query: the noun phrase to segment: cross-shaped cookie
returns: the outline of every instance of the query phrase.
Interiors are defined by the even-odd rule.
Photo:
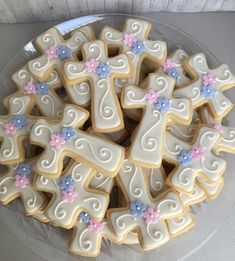
[[[148,250],[156,248],[165,243],[171,238],[166,224],[166,220],[176,217],[184,212],[184,208],[178,195],[174,192],[169,190],[164,193],[162,193],[160,197],[156,199],[151,198],[146,182],[142,168],[137,165],[135,165],[127,160],[125,160],[118,175],[117,175],[116,179],[122,190],[125,196],[127,204],[127,207],[123,208],[109,209],[107,215],[110,223],[116,235],[120,237],[127,235],[131,231],[137,231],[140,244],[142,248]]]
[[[222,137],[215,150],[218,152],[221,151],[225,151],[229,153],[235,153],[235,127],[226,126],[222,125],[222,120],[213,120],[207,108],[205,107],[204,107],[200,109],[200,113],[204,124],[208,124],[209,125],[215,129],[220,133]]]
[[[122,111],[121,110],[118,99],[113,88],[113,79],[115,76],[124,77],[124,78],[130,76],[132,71],[131,65],[126,54],[122,54],[108,59],[107,52],[107,47],[105,43],[99,40],[87,43],[82,46],[82,51],[84,59],[84,62],[66,62],[64,66],[64,70],[66,85],[82,82],[88,80],[90,82],[91,90],[91,106],[92,126],[95,131],[100,132],[113,132],[121,129],[124,127]]]
[[[192,112],[190,100],[183,98],[173,98],[172,95],[175,84],[174,78],[162,74],[156,73],[149,75],[146,90],[135,86],[127,86],[123,91],[121,99],[123,108],[142,108],[143,112],[142,119],[134,136],[129,153],[129,159],[133,162],[148,168],[158,168],[161,164],[165,139],[166,125],[176,123],[189,124],[192,117]]]
[[[185,69],[184,71],[183,64],[184,60],[188,58],[188,54],[183,50],[182,49],[178,49],[170,55],[165,61],[159,69],[158,71],[161,72],[163,72],[169,76],[174,77],[176,80],[176,87],[181,87],[189,83],[190,81],[189,77],[186,74]]]
[[[167,179],[167,184],[175,189],[184,193],[191,193],[195,183],[196,177],[200,176],[208,182],[213,183],[217,182],[221,177],[226,167],[226,161],[219,157],[214,154],[213,150],[216,146],[220,140],[221,136],[215,129],[203,126],[198,129],[192,144],[189,144],[175,137],[167,131],[166,140],[164,154],[164,159],[169,162],[177,165],[169,175]]]
[[[83,33],[76,29],[66,41],[60,33],[56,28],[51,28],[36,39],[36,44],[40,50],[42,54],[38,57],[28,62],[28,67],[30,72],[34,77],[36,79],[40,81],[46,81],[51,72],[55,69],[61,75],[63,68],[63,62],[67,59],[73,58],[77,60],[77,56],[80,52],[80,48],[82,44],[88,41],[88,38]]]
[[[79,255],[86,256],[96,256],[99,254],[103,238],[109,239],[113,242],[118,243],[120,242],[122,238],[118,238],[114,233],[107,222],[106,218],[99,222],[94,220],[86,212],[82,212],[78,218],[73,228],[73,233],[70,238],[69,243],[69,250],[74,253]],[[113,186],[113,181],[111,178],[107,177],[100,173],[96,173],[96,175],[92,179],[90,183],[90,188],[95,188],[103,191],[110,194],[111,190]]]
[[[231,88],[235,86],[235,76],[232,74],[227,65],[224,64],[214,69],[209,69],[205,55],[200,53],[191,57],[185,62],[184,67],[192,77],[194,81],[185,87],[178,89],[174,91],[174,97],[185,97],[189,98],[192,102],[193,108],[197,108],[204,104],[207,104],[210,113],[213,119],[219,119],[223,117],[232,109],[233,105],[229,99],[224,96],[223,91]]]
[[[10,97],[14,96],[18,96],[29,95],[33,100],[35,104],[39,110],[43,115],[56,117],[61,116],[64,107],[64,103],[61,98],[57,95],[55,90],[60,87],[62,87],[62,84],[58,75],[57,71],[52,71],[48,79],[44,82],[37,82],[32,76],[25,66],[15,73],[12,77],[13,82],[15,83],[18,89],[17,91],[4,99],[4,104],[8,106],[8,101]]]
[[[104,217],[106,210],[108,206],[109,200],[108,194],[101,192],[100,190],[88,188],[88,186],[94,175],[94,171],[89,167],[77,162],[74,162],[66,168],[61,177],[54,179],[49,179],[43,176],[38,176],[35,181],[35,185],[37,189],[43,191],[48,192],[54,195],[45,211],[46,214],[50,220],[50,221],[59,226],[69,229],[73,226],[79,214],[83,211],[87,212],[92,218],[96,220],[100,220]],[[112,182],[110,185],[112,186]]]
[[[36,159],[35,158],[18,164],[9,165],[8,170],[0,179],[0,202],[5,205],[17,198],[20,197],[23,203],[26,215],[34,215],[44,207],[47,201],[43,194],[39,192],[34,188],[33,183],[34,176],[35,174],[32,169],[32,165],[35,163]]]
[[[143,20],[131,19],[127,19],[125,25],[123,32],[118,31],[108,26],[104,27],[101,33],[100,38],[106,42],[110,48],[117,47],[120,49],[120,53],[126,53],[129,57],[133,65],[133,74],[131,78],[126,79],[122,79],[117,77],[114,85],[117,92],[121,95],[122,89],[125,85],[130,84],[138,85],[140,76],[141,66],[145,58],[151,61],[154,65],[161,64],[165,61],[167,50],[166,43],[162,41],[153,41],[148,39],[148,36],[151,30],[151,23]]]
[[[0,152],[0,164],[14,164],[23,161],[25,156],[25,150],[23,145],[23,141],[29,136],[31,127],[34,123],[37,118],[36,116],[32,116],[28,114],[32,109],[34,104],[32,99],[28,96],[24,96],[20,97],[11,97],[9,100],[9,111],[8,115],[0,116],[0,138],[2,141]]]
[[[167,223],[170,235],[174,237],[185,232],[191,228],[195,223],[189,209],[189,206],[203,201],[207,196],[206,191],[199,186],[197,182],[195,182],[192,192],[189,194],[185,194],[181,192],[179,194],[180,198],[187,210],[181,215],[177,217],[167,219]],[[155,198],[162,194],[161,193],[165,191],[169,188],[166,183],[166,174],[162,166],[161,168],[157,169],[144,169],[144,172],[147,174],[149,182],[148,186],[150,190],[151,195]]]
[[[109,176],[115,176],[119,169],[123,160],[124,154],[124,149],[121,147],[96,136],[88,134],[84,131],[77,129],[81,127],[89,117],[89,112],[74,105],[65,105],[65,107],[62,119],[58,122],[47,120],[38,120],[32,128],[30,136],[31,143],[44,147],[44,153],[39,158],[35,166],[37,173],[50,178],[55,178],[60,177],[63,166],[63,161],[64,157],[68,156],[93,168],[98,171],[108,175]]]

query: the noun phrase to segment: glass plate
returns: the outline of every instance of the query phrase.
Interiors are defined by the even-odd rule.
[[[139,246],[132,245],[115,245],[106,240],[103,241],[101,252],[97,259],[104,261],[112,259],[114,261],[144,260],[145,257],[150,261],[160,257],[160,260],[168,261],[173,260],[184,260],[194,254],[200,249],[214,236],[218,229],[222,228],[225,221],[234,205],[235,199],[235,175],[233,175],[234,165],[233,156],[225,154],[223,156],[228,160],[228,164],[225,174],[225,185],[223,190],[215,201],[206,201],[193,207],[193,215],[196,221],[196,226],[189,231],[176,238],[159,248],[148,252],[143,252]],[[19,244],[23,245],[25,250],[32,252],[41,259],[49,261],[60,260],[91,260],[88,258],[75,256],[67,251],[68,236],[72,231],[54,227],[49,224],[44,224],[22,214],[22,207],[17,200],[6,206],[1,206],[0,211],[0,221],[12,235],[19,240]],[[133,15],[129,16],[120,14],[108,14],[104,15],[88,16],[70,20],[64,23],[57,25],[56,28],[60,30],[62,34],[66,34],[74,29],[89,23],[93,25],[98,36],[101,28],[105,25],[112,26],[117,29],[122,30],[125,20],[129,17],[149,20],[152,24],[152,30],[150,34],[150,39],[167,40],[169,52],[178,48],[182,48],[190,54],[202,52],[206,55],[210,66],[214,67],[219,64],[216,58],[203,46],[189,35],[167,24],[155,19],[147,18]],[[1,87],[0,104],[1,111],[5,111],[2,105],[3,98],[14,91],[15,87],[10,79],[11,75],[21,66],[29,60],[38,55],[33,39],[21,49],[11,60],[0,74]],[[233,113],[230,113],[227,120],[231,126],[235,126],[235,117],[232,118]],[[235,102],[235,95],[229,90],[228,94],[234,104]]]

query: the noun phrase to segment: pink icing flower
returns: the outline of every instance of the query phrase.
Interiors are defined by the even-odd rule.
[[[220,134],[223,134],[223,129],[221,124],[217,123],[215,123],[214,125],[213,123],[213,128],[217,130]]]
[[[203,76],[203,83],[205,86],[210,85],[212,85],[216,83],[217,82],[214,76],[210,73],[206,74]]]
[[[54,46],[51,46],[50,48],[45,51],[48,59],[58,58],[58,48]]]
[[[77,196],[77,192],[75,191],[65,192],[67,191],[62,191],[62,200],[66,202],[73,202],[74,200]]]
[[[175,62],[174,62],[170,59],[166,59],[166,60],[162,66],[163,67],[163,71],[165,72],[169,69],[174,68],[176,66]]]
[[[31,95],[36,94],[36,87],[34,83],[33,82],[29,82],[23,87],[24,89],[24,93],[27,94]]]
[[[159,96],[159,93],[158,92],[153,90],[149,90],[145,95],[145,98],[149,104],[156,103]]]
[[[125,33],[124,36],[123,43],[128,46],[131,47],[133,46],[131,45],[137,41],[137,40],[134,34],[132,33]]]
[[[93,58],[85,62],[85,68],[87,72],[93,72],[95,73],[97,68],[99,65],[99,61],[96,59]]]
[[[16,175],[15,178],[14,186],[15,185],[17,187],[21,188],[25,188],[29,183],[29,179],[25,177],[21,177],[20,175]]]
[[[4,129],[6,134],[15,134],[16,133],[16,129],[15,125],[14,125],[11,123],[8,123],[4,124]]]
[[[97,234],[103,227],[103,223],[96,221],[91,219],[89,222],[88,229],[94,233]]]
[[[60,134],[53,133],[52,135],[51,133],[50,140],[49,144],[53,147],[57,149],[60,149],[62,145],[66,144],[65,143],[65,141],[60,135]]]
[[[159,219],[159,215],[158,211],[152,208],[148,208],[145,212],[143,218],[144,218],[146,223],[149,224],[153,224],[157,223]]]
[[[192,158],[195,160],[201,160],[204,156],[204,148],[200,146],[194,145],[192,147]]]

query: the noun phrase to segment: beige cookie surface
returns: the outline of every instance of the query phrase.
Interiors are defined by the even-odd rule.
[[[126,235],[131,231],[137,231],[140,244],[144,250],[148,250],[156,248],[165,243],[171,238],[166,223],[167,219],[175,217],[184,213],[184,207],[178,195],[172,191],[168,190],[155,200],[151,198],[146,179],[144,174],[142,168],[130,162],[126,159],[116,179],[124,194],[126,199],[127,205],[125,208],[117,208],[108,210],[108,220],[111,224],[116,235],[121,237]]]
[[[187,124],[191,123],[192,113],[191,102],[187,99],[177,98],[173,98],[172,95],[175,84],[174,78],[157,73],[149,75],[148,81],[146,90],[135,86],[126,86],[123,92],[121,100],[123,108],[141,108],[144,110],[141,121],[135,133],[129,152],[129,159],[133,162],[141,165],[147,168],[158,168],[161,164],[165,138],[166,126],[172,122],[168,121],[171,119],[178,123]]]
[[[69,39],[65,40],[58,30],[56,28],[52,28],[36,38],[36,44],[41,52],[41,56],[38,57],[28,62],[28,68],[30,72],[37,80],[41,81],[45,81],[50,75],[53,70],[56,70],[60,75],[63,69],[63,65],[64,61],[71,58],[76,59],[77,54],[80,52],[80,48],[82,44],[88,41],[88,38],[79,30],[75,30],[71,35]]]
[[[36,159],[35,158],[18,164],[9,165],[7,172],[3,174],[3,175],[0,179],[0,202],[5,205],[17,198],[21,198],[25,211],[25,215],[34,215],[38,213],[47,203],[46,197],[41,193],[35,189],[33,185],[33,181],[35,174],[32,169],[32,165],[35,163]]]
[[[35,105],[38,109],[42,115],[49,116],[57,117],[61,116],[64,107],[64,103],[62,99],[57,95],[56,90],[63,86],[58,74],[56,71],[52,71],[48,79],[43,82],[39,82],[35,80],[28,70],[26,66],[20,69],[15,73],[13,74],[12,79],[16,85],[18,89],[17,91],[4,99],[5,106],[7,106],[9,102],[9,97],[20,96],[30,96],[33,100]]]
[[[118,76],[125,78],[132,75],[132,66],[127,55],[126,54],[122,54],[109,58],[107,54],[107,46],[103,41],[98,40],[93,42],[85,43],[82,47],[82,52],[84,60],[83,62],[75,62],[71,61],[65,62],[64,69],[64,73],[66,85],[77,84],[89,80],[92,94],[91,97],[91,109],[92,127],[97,132],[114,132],[124,128],[123,116],[119,102],[113,87],[113,78]]]
[[[192,143],[190,144],[183,141],[175,137],[167,131],[167,136],[165,146],[164,155],[164,159],[176,165],[175,167],[168,177],[167,180],[167,184],[171,187],[184,193],[191,193],[197,176],[201,176],[210,183],[213,183],[220,179],[226,167],[226,161],[220,157],[214,154],[213,150],[217,143],[220,141],[221,137],[219,133],[215,129],[207,127],[201,126],[198,130]]]
[[[119,78],[117,77],[114,82],[115,89],[118,94],[121,94],[123,87],[127,85],[132,84],[136,85],[139,84],[140,72],[141,66],[144,60],[146,59],[156,66],[161,64],[165,61],[167,50],[165,41],[157,41],[149,40],[148,37],[151,30],[151,23],[143,20],[133,19],[127,19],[124,28],[123,32],[118,31],[109,26],[105,26],[102,31],[100,35],[100,39],[104,40],[108,44],[109,48],[119,47],[120,53],[126,53],[129,57],[133,66],[133,74],[131,78],[125,79]]]
[[[184,87],[174,91],[174,97],[185,97],[190,98],[192,102],[193,108],[197,108],[202,105],[206,104],[213,119],[220,119],[223,117],[232,109],[233,105],[229,99],[225,97],[224,93],[222,92],[235,86],[235,76],[232,74],[227,65],[224,64],[214,69],[209,69],[205,55],[203,53],[199,53],[195,55],[186,60],[184,66],[188,72],[194,80]]]
[[[38,145],[44,148],[44,151],[36,163],[35,168],[39,174],[52,178],[60,177],[63,166],[63,159],[68,156],[93,168],[97,171],[108,175],[109,176],[115,176],[117,173],[122,163],[124,155],[124,149],[120,146],[105,140],[99,137],[92,135],[80,130],[80,129],[88,118],[89,114],[86,110],[80,108],[74,105],[65,105],[63,117],[60,121],[56,123],[51,121],[39,120],[34,125],[31,131],[30,137],[31,143]]]

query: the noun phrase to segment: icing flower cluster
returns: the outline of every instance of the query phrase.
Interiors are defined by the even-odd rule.
[[[166,59],[166,60],[163,65],[162,68],[165,73],[169,76],[174,77],[176,80],[179,76],[179,74],[177,70],[176,69],[176,63],[174,62],[170,59]]]
[[[168,98],[164,97],[160,97],[158,92],[153,90],[149,90],[145,95],[145,98],[149,105],[150,104],[154,104],[157,109],[161,112],[163,113],[167,111],[170,107],[170,100]]]
[[[214,97],[216,92],[215,83],[217,82],[213,75],[210,73],[203,75],[203,86],[201,88],[201,95],[206,98],[210,98]]]
[[[24,93],[29,95],[40,94],[48,94],[49,86],[50,85],[45,82],[41,83],[37,83],[29,82],[24,86],[23,90],[24,88]]]
[[[71,141],[74,137],[75,136],[75,132],[73,128],[71,127],[63,127],[59,133],[52,133],[50,137],[50,141],[49,142],[50,146],[56,149],[60,149],[65,143],[66,142],[71,142]]]
[[[58,58],[62,60],[68,59],[71,58],[71,49],[65,46],[61,45],[58,49],[56,46],[52,46],[48,49],[46,51],[47,58],[50,59]]]
[[[148,208],[147,205],[142,202],[138,200],[137,200],[133,203],[131,203],[130,207],[131,211],[131,215],[136,218],[139,217],[143,217],[147,225],[148,224],[154,224],[158,222],[159,218],[159,212],[153,208]]]
[[[178,157],[179,163],[184,166],[185,166],[192,164],[194,160],[195,161],[201,160],[204,156],[205,150],[203,147],[197,145],[193,145],[191,151],[181,151],[181,152]]]
[[[143,42],[137,40],[137,39],[133,33],[125,33],[123,38],[123,42],[126,46],[130,47],[132,51],[136,54],[140,54],[142,53],[144,49],[144,45]]]
[[[24,188],[29,184],[29,181],[28,176],[31,174],[32,170],[32,165],[29,163],[20,163],[17,168],[15,172],[15,180],[14,184],[15,186],[23,189]]]
[[[88,229],[94,233],[96,234],[100,232],[100,231],[103,227],[103,223],[102,223],[98,221],[93,220],[86,212],[81,212],[79,216],[79,222],[88,224]]]
[[[11,120],[10,122],[4,124],[4,130],[6,134],[15,134],[17,129],[20,129],[26,126],[27,124],[27,120],[25,116],[23,115],[14,115]]]
[[[61,192],[62,196],[62,200],[65,202],[73,202],[76,197],[77,197],[77,192],[73,189],[75,189],[75,184],[73,179],[72,176],[65,176],[67,177],[63,177],[60,179],[60,183],[59,185]]]
[[[110,72],[110,67],[109,63],[101,63],[96,59],[92,58],[92,59],[86,61],[85,63],[85,67],[86,71],[91,73],[95,73],[101,78],[107,78],[109,76]]]

